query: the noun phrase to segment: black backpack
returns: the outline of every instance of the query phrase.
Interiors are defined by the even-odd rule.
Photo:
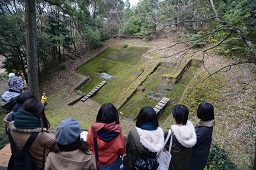
[[[39,169],[33,159],[28,152],[31,146],[35,139],[38,135],[38,132],[34,132],[32,133],[22,149],[23,150],[17,150],[16,144],[14,142],[10,132],[10,128],[9,127],[8,132],[9,139],[11,146],[12,154],[8,164],[8,170],[35,170]]]
[[[133,166],[133,170],[157,170],[159,165],[159,163],[157,161],[156,155],[152,157],[152,154],[151,156],[143,154],[140,154],[139,158],[136,160]]]

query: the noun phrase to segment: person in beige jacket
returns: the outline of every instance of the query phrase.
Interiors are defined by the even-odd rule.
[[[24,102],[16,113],[14,121],[10,122],[9,126],[10,130],[10,133],[16,145],[18,150],[21,150],[25,144],[29,137],[32,132],[39,132],[38,136],[36,138],[32,144],[29,150],[29,153],[39,169],[43,169],[44,167],[43,166],[46,159],[46,156],[48,152],[50,147],[55,143],[55,135],[51,133],[47,132],[50,126],[49,122],[45,116],[44,107],[40,102],[33,98],[34,99],[29,99]]]
[[[45,166],[45,170],[94,170],[98,169],[96,167],[95,158],[89,147],[86,142],[80,139],[81,127],[79,123],[79,122],[72,118],[68,118],[64,120],[63,120],[57,128],[56,131],[56,143],[51,149],[47,158]]]

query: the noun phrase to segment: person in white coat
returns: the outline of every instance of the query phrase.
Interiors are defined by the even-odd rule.
[[[175,122],[175,124],[171,126],[172,136],[173,134],[173,139],[171,151],[172,158],[170,163],[169,170],[188,170],[189,168],[190,159],[192,151],[192,147],[196,144],[197,139],[196,137],[196,133],[193,125],[188,119],[189,112],[186,106],[181,104],[178,104],[173,107],[172,112],[173,117]],[[166,147],[168,150],[170,146],[168,146],[169,142],[168,141]]]

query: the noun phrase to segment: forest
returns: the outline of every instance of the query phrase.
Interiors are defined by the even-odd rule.
[[[181,58],[189,54],[193,56],[199,51],[203,53],[203,57],[208,54],[213,50],[218,54],[234,62],[217,70],[214,74],[242,64],[251,64],[255,69],[256,61],[256,0],[140,0],[136,6],[131,6],[129,0],[13,0],[0,0],[0,55],[6,57],[3,66],[7,73],[12,72],[22,76],[27,83],[31,85],[29,91],[34,92],[38,97],[41,83],[45,76],[57,70],[62,70],[66,68],[64,63],[67,58],[73,60],[77,57],[81,56],[85,51],[92,50],[102,47],[107,40],[118,38],[135,39],[137,38],[147,42],[156,40],[160,35],[171,33],[179,37],[179,41],[172,45],[155,50],[158,51],[173,48],[179,44],[183,44],[187,47],[170,55],[165,58],[176,56]],[[229,167],[225,169],[236,169],[242,166],[230,161],[228,162],[225,154],[220,154],[213,159],[220,159],[218,167],[224,164]],[[254,138],[254,142],[251,146],[254,150],[246,168],[251,169],[256,168],[256,154],[255,150],[256,142],[255,138],[256,132],[253,130],[249,132]],[[256,81],[255,77],[245,83],[243,89]],[[215,144],[215,153],[225,153]],[[208,165],[209,169],[214,169],[214,165]],[[252,126],[256,126],[255,119]],[[256,108],[256,103],[251,107]]]

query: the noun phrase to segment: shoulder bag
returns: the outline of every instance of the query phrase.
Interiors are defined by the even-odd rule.
[[[173,131],[169,130],[163,146],[161,150],[157,153],[157,160],[159,164],[158,169],[159,170],[168,170],[169,168],[169,167],[171,160],[172,155],[171,155],[172,139],[173,137],[172,132]],[[170,141],[169,150],[167,150],[166,151],[165,146],[168,141],[170,137]]]

